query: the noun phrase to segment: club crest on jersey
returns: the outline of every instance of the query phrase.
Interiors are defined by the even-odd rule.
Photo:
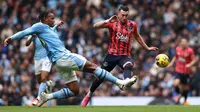
[[[129,38],[127,35],[125,37],[121,32],[117,32],[116,35],[116,39],[123,42],[127,42]]]
[[[132,26],[128,26],[127,29],[127,31],[133,31],[133,27]]]
[[[108,62],[104,62],[103,65],[103,66],[107,67],[108,66]]]
[[[187,53],[186,52],[184,56],[187,57],[190,55]]]

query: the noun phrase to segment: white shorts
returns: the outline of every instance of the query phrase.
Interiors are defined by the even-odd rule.
[[[34,60],[35,66],[35,74],[37,75],[41,74],[41,71],[45,71],[50,72],[51,70],[52,64],[49,60],[48,58],[44,58],[40,60]]]
[[[84,65],[85,67],[86,59],[82,56],[77,54],[71,53],[69,53],[63,56],[55,62],[55,66],[57,71],[61,74],[63,79],[64,79],[66,84],[74,81],[77,81],[77,77],[75,73],[75,71],[79,71],[83,70]]]

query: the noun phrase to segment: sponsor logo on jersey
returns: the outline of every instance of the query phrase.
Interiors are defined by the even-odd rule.
[[[129,39],[129,38],[126,34],[126,36],[121,33],[122,32],[117,32],[116,35],[116,39],[123,42],[127,42]]]

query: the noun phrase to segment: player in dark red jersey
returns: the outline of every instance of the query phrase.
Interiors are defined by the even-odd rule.
[[[176,103],[179,104],[180,99],[183,95],[184,97],[184,104],[187,104],[187,96],[189,88],[188,84],[189,82],[189,75],[191,72],[191,67],[197,62],[198,58],[199,57],[195,56],[194,51],[188,44],[188,40],[183,38],[182,40],[181,38],[180,46],[176,47],[176,53],[172,60],[168,66],[169,67],[174,66],[172,65],[176,62],[175,70],[176,74],[174,84],[175,90],[178,94],[178,96],[176,100]]]
[[[94,28],[100,29],[101,28],[108,28],[110,33],[110,37],[109,44],[108,53],[105,58],[103,62],[102,67],[103,68],[110,72],[117,65],[123,69],[124,71],[124,79],[132,77],[131,76],[131,72],[134,64],[132,59],[131,58],[130,49],[131,51],[131,43],[133,39],[134,38],[144,49],[152,51],[157,50],[159,49],[155,47],[148,47],[140,35],[137,29],[137,24],[133,21],[127,19],[129,10],[127,6],[121,6],[118,10],[118,11],[117,15],[115,15],[104,21],[101,21],[94,24]],[[102,82],[102,80],[100,80],[96,79],[92,84],[90,90],[83,100],[81,105],[84,107],[87,106],[87,105],[91,98],[93,93],[96,89]]]

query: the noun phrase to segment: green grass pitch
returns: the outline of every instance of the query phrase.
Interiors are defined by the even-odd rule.
[[[85,108],[83,108],[80,106],[65,106],[47,107],[43,107],[39,108],[35,107],[31,107],[13,106],[4,106],[0,107],[0,112],[200,112],[200,106],[89,106]]]

